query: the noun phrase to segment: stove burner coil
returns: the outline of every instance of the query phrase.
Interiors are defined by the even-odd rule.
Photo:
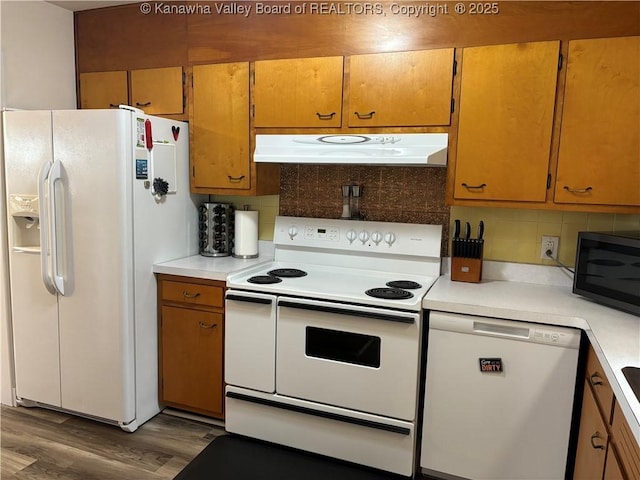
[[[268,274],[277,277],[288,278],[292,278],[303,277],[307,275],[307,272],[298,269],[292,268],[283,268],[279,269],[275,269],[268,272]]]
[[[416,282],[407,280],[399,280],[397,281],[391,281],[386,283],[386,286],[401,289],[409,289],[407,290],[423,288],[422,287],[422,285]]]
[[[414,296],[411,292],[397,288],[376,288],[365,291],[366,295],[376,298],[386,299],[391,300],[400,300],[412,298]]]
[[[282,282],[282,279],[271,275],[257,275],[259,276],[254,276],[247,279],[247,282],[257,284],[272,284]]]

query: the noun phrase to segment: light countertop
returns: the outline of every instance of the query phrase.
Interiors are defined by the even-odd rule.
[[[195,255],[157,264],[154,265],[153,272],[158,273],[182,276],[213,280],[226,281],[227,274],[273,260],[274,252],[273,243],[268,241],[259,241],[258,248],[259,257],[251,259],[239,259],[231,256],[213,257],[207,257],[199,255]]]
[[[562,278],[561,269],[554,267],[521,266],[507,273],[504,268],[513,268],[513,264],[505,264],[503,269],[498,262],[484,262],[489,265],[487,274],[483,274],[483,281],[477,284],[451,281],[448,275],[442,275],[423,299],[423,308],[432,310],[579,328],[585,331],[609,380],[620,407],[637,440],[640,444],[640,405],[620,369],[626,366],[640,367],[640,317],[607,307],[572,293],[570,277]]]

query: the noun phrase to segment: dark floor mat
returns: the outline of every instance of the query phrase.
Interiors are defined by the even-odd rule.
[[[359,467],[323,457],[242,437],[223,435],[215,439],[189,464],[176,476],[174,480],[370,480],[390,480],[407,479],[404,477]]]

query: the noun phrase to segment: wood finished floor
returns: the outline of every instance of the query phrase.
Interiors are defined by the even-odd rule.
[[[161,413],[141,426],[133,433],[126,433],[117,427],[46,409],[2,406],[0,412],[0,480],[45,479],[70,480],[148,480],[171,479],[217,436],[225,434],[224,429],[212,425]]]

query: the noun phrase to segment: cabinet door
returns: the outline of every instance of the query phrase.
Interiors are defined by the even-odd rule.
[[[627,477],[623,475],[621,467],[615,452],[615,448],[610,444],[609,449],[607,456],[604,474],[603,480],[626,480]]]
[[[603,476],[607,450],[608,436],[607,429],[600,415],[597,405],[590,388],[588,382],[584,382],[583,401],[579,430],[574,473],[574,480],[602,480]]]
[[[340,127],[341,122],[343,64],[343,57],[323,57],[313,58],[255,61],[255,114],[254,123],[255,127]]]
[[[183,83],[183,73],[181,67],[169,67],[167,68],[133,70],[130,72],[131,80],[131,98],[132,106],[142,109],[147,114],[182,114],[184,110]]]
[[[79,74],[80,88],[80,108],[87,109],[94,109],[117,108],[121,104],[128,105],[128,96],[127,71],[112,71],[110,72],[99,72],[83,73]]]
[[[161,328],[162,361],[161,368],[162,375],[161,398],[163,402],[185,406],[207,413],[221,415],[223,411],[223,316],[217,313],[173,307],[163,306],[161,312],[162,317]]]
[[[247,62],[193,66],[193,91],[191,137],[192,187],[205,188],[249,189],[251,185],[250,171],[249,130],[249,65]]]
[[[547,181],[558,69],[559,41],[543,42],[467,48],[463,50],[461,89],[454,197],[461,199],[528,201],[542,202],[546,200]]]
[[[557,174],[554,201],[560,203],[640,206],[640,37],[626,37],[569,41],[567,76],[564,101]]]
[[[436,50],[357,55],[350,57],[348,123],[349,127],[446,125],[450,124],[454,48]]]

